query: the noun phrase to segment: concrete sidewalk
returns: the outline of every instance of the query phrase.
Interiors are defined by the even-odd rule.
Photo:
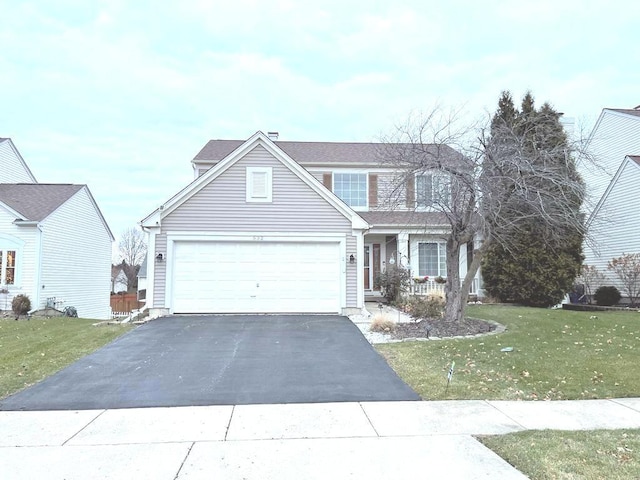
[[[529,429],[597,429],[640,428],[640,398],[628,399],[539,402],[484,401],[394,402],[335,403],[181,407],[111,410],[0,412],[0,474],[3,479],[180,479],[356,479],[485,478],[522,479],[526,477],[478,442],[471,435],[507,433]]]

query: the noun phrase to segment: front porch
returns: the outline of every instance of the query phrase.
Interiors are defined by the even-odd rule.
[[[400,265],[410,271],[411,281],[408,292],[411,295],[428,295],[436,293],[444,295],[445,285],[441,280],[446,279],[446,242],[442,232],[424,233],[424,226],[422,231],[411,232],[403,231],[377,233],[373,232],[365,235],[364,240],[363,260],[364,270],[364,287],[365,301],[379,301],[384,299],[380,292],[379,275],[390,265]],[[462,277],[467,274],[467,265],[471,262],[473,253],[473,245],[469,244],[460,255],[460,273]],[[479,295],[481,290],[481,278],[478,271],[470,288],[470,294]]]

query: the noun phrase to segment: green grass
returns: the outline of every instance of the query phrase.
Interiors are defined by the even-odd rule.
[[[480,441],[533,480],[541,480],[554,479],[558,480],[597,479],[623,480],[640,478],[640,430],[607,430],[570,432],[544,430],[546,431],[527,431],[498,436],[480,437]]]
[[[26,320],[0,319],[0,399],[27,387],[47,377],[111,341],[132,328],[128,325],[105,325],[93,326],[94,320],[61,317],[48,319],[36,318]]]
[[[534,399],[583,399],[640,396],[640,377],[637,373],[637,367],[640,363],[640,313],[635,311],[597,312],[583,312],[488,305],[468,307],[468,316],[496,321],[508,327],[505,333],[471,339],[445,340],[384,344],[375,346],[398,374],[424,399],[491,399],[495,400]],[[456,364],[452,381],[447,391],[446,376],[453,360]],[[502,347],[514,347],[512,352],[501,352]]]

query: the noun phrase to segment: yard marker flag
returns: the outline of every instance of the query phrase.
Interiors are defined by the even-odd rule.
[[[454,372],[455,362],[456,361],[453,361],[448,373],[447,379],[449,384],[451,380]]]

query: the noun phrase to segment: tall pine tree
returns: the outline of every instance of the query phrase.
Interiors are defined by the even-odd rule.
[[[516,220],[508,236],[492,244],[482,262],[482,273],[487,294],[504,302],[512,302],[535,306],[548,306],[557,304],[570,289],[582,266],[582,249],[583,233],[573,228],[549,227],[548,223],[540,221],[532,209],[529,216],[527,204],[522,198],[537,202],[541,191],[564,198],[571,194],[570,202],[575,209],[574,215],[579,216],[583,198],[564,186],[570,183],[580,182],[573,158],[569,155],[568,140],[560,121],[560,114],[546,103],[540,109],[536,109],[533,96],[528,92],[523,98],[520,110],[515,109],[510,92],[503,92],[491,124],[491,141],[506,148],[512,147],[526,160],[514,164],[513,171],[505,172],[504,178],[516,178],[515,176],[530,176],[529,189],[524,192],[514,192],[514,202],[504,204],[506,214],[511,213]],[[559,179],[566,179],[567,183],[560,180],[553,188],[536,189],[536,181],[548,181],[548,178],[537,180],[536,169],[551,172]],[[547,214],[554,216],[553,207]]]

